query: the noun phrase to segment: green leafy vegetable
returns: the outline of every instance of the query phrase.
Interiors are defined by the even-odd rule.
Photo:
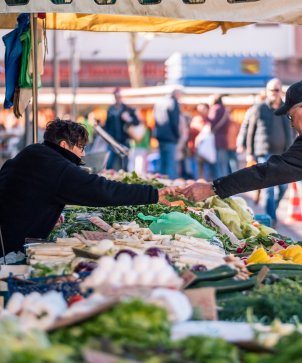
[[[149,348],[169,343],[170,328],[170,324],[167,317],[167,312],[163,309],[150,304],[146,304],[139,300],[133,300],[133,301],[121,303],[115,306],[110,310],[99,315],[89,320],[71,327],[66,327],[56,331],[50,335],[53,343],[63,343],[68,345],[77,349],[80,341],[83,344],[87,342],[92,338],[105,338],[123,345],[141,348]]]
[[[276,282],[272,285],[264,285],[247,292],[234,296],[220,299],[219,304],[222,309],[219,314],[219,318],[223,320],[240,321],[245,321],[248,308],[252,309],[253,315],[262,322],[269,323],[276,319],[278,319],[284,323],[289,322],[297,318],[301,321],[302,319],[302,294],[301,275],[296,281],[292,279],[286,279]],[[278,275],[277,270],[275,275]],[[295,273],[298,277],[298,272]]]

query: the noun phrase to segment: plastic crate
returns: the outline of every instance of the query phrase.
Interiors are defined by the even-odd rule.
[[[266,214],[256,214],[254,218],[255,218],[256,221],[266,226],[271,227],[272,227],[272,220],[270,216]]]
[[[82,293],[80,289],[80,284],[91,272],[87,272],[79,274],[79,280],[70,282],[68,281],[59,281],[59,279],[64,277],[64,275],[60,276],[52,276],[32,278],[25,280],[19,280],[13,277],[22,277],[10,274],[7,280],[8,290],[8,298],[14,293],[19,292],[24,295],[27,295],[33,292],[37,292],[41,294],[44,294],[50,291],[56,291],[62,293],[66,301],[72,296],[79,294],[85,297],[87,294]]]

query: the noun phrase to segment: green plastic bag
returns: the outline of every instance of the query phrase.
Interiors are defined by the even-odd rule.
[[[31,36],[30,29],[25,32],[21,33],[20,40],[22,44],[22,53],[20,69],[19,80],[19,87],[22,88],[32,88],[33,79],[32,75],[29,71],[29,65],[31,54],[32,45],[31,44]],[[38,79],[38,87],[41,87],[41,78],[39,74],[37,75]]]
[[[216,233],[210,229],[206,228],[197,221],[189,216],[183,213],[177,212],[173,212],[166,214],[165,212],[158,217],[150,216],[146,216],[142,213],[137,214],[139,218],[146,221],[153,221],[149,227],[154,234],[178,234],[196,237],[207,239],[210,239],[215,236]]]

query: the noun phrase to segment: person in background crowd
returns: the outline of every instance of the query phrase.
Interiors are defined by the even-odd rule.
[[[197,105],[197,110],[198,114],[193,117],[190,125],[190,129],[188,143],[188,148],[190,155],[190,161],[192,173],[192,177],[196,180],[201,177],[204,177],[203,167],[203,163],[200,159],[196,153],[196,139],[198,135],[202,130],[205,125],[209,124],[208,114],[209,112],[209,105],[206,103],[201,103]]]
[[[156,124],[155,131],[155,135],[159,143],[160,161],[160,173],[163,175],[167,175],[170,179],[174,179],[177,177],[176,158],[176,146],[180,138],[179,127],[181,112],[179,104],[179,99],[182,93],[180,89],[175,89],[172,93],[161,100],[154,106],[154,115]]]
[[[88,133],[88,143],[86,149],[86,153],[88,153],[92,150],[91,149],[94,139],[95,134],[94,127],[95,121],[93,112],[90,112],[85,115],[85,116],[80,118],[80,120],[76,120],[79,122],[83,124],[83,125],[86,129]]]
[[[179,132],[180,136],[176,147],[176,154],[175,158],[178,165],[178,177],[186,179],[189,179],[190,175],[187,171],[186,163],[187,153],[187,143],[189,135],[189,125],[188,116],[183,114],[182,114],[180,118],[179,127]]]
[[[201,104],[198,106],[199,116],[197,120],[196,118],[197,123],[199,119],[199,121],[202,126],[194,141],[195,145],[196,155],[196,160],[198,167],[198,177],[203,178],[208,181],[213,180],[217,175],[217,167],[216,163],[211,163],[203,158],[198,154],[198,146],[203,137],[205,131],[212,126],[210,121],[208,117],[209,112],[209,108],[210,108],[208,104]]]
[[[21,250],[26,237],[33,238],[47,238],[60,216],[65,204],[96,207],[107,206],[150,204],[160,202],[166,203],[165,196],[169,193],[174,193],[174,188],[165,188],[157,190],[151,186],[141,185],[130,185],[108,180],[95,174],[89,174],[80,168],[82,158],[85,154],[84,150],[88,139],[88,132],[82,125],[71,121],[56,120],[48,124],[44,136],[44,142],[30,145],[25,148],[14,158],[7,161],[3,166],[0,172],[0,224],[6,253]]]
[[[140,120],[141,125],[144,129],[143,136],[136,140],[133,139],[131,142],[131,153],[129,161],[129,171],[135,171],[139,175],[145,175],[147,171],[147,158],[150,147],[151,130],[147,126],[145,121],[142,117]]]
[[[236,150],[236,141],[240,128],[240,123],[230,118],[230,121],[227,133],[228,154],[229,163],[228,174],[229,174],[238,170],[238,162]]]
[[[223,104],[223,95],[214,95],[211,97],[212,101],[212,105],[210,108],[208,116],[211,122],[212,126],[212,131],[215,136],[215,142],[217,153],[216,171],[212,178],[228,175],[229,171],[228,143],[227,136],[230,120],[228,112]]]
[[[283,153],[291,145],[293,140],[291,128],[285,115],[278,116],[273,112],[282,105],[282,85],[280,79],[274,78],[267,83],[266,90],[267,97],[265,101],[255,106],[249,120],[246,142],[246,161],[250,164],[254,162],[262,163],[268,160],[272,154],[279,155]],[[275,187],[268,188],[264,191],[265,205],[266,212],[272,219],[274,226],[277,220],[276,215],[276,210],[287,188],[287,185],[278,185],[278,193],[275,194]]]
[[[260,91],[258,96],[257,97],[255,102],[252,106],[248,108],[244,116],[244,118],[239,131],[236,141],[236,152],[239,154],[244,153],[246,150],[246,141],[249,122],[250,119],[254,112],[254,107],[255,107],[260,103],[264,102],[266,99],[266,91],[265,89],[261,91]]]
[[[127,147],[130,147],[129,140],[129,136],[127,130],[130,125],[135,126],[139,125],[139,120],[136,114],[136,111],[122,102],[122,97],[119,89],[117,87],[114,92],[115,103],[108,108],[107,117],[104,129],[119,143]],[[107,165],[108,169],[120,170],[121,169],[128,170],[128,157],[122,158],[115,153],[113,149],[109,147],[109,151],[110,153]]]
[[[188,198],[196,201],[200,201],[209,197],[215,194],[222,198],[226,198],[236,194],[264,188],[266,188],[302,180],[302,80],[290,86],[286,93],[285,103],[280,105],[280,107],[276,109],[271,105],[274,110],[274,115],[279,116],[286,115],[292,128],[298,132],[298,136],[288,150],[280,155],[271,155],[266,161],[247,168],[242,169],[230,175],[214,180],[213,183],[203,182],[197,183],[178,191]],[[273,82],[268,85],[269,87],[273,84],[275,88],[269,90],[273,93],[279,93],[277,86],[278,83]],[[276,128],[283,128],[282,122],[277,124]]]
[[[3,155],[5,159],[13,158],[20,150],[22,147],[23,142],[23,138],[25,130],[24,125],[21,120],[17,120],[12,116],[11,122],[11,126],[8,126],[6,129],[4,139],[4,146]]]
[[[266,99],[266,91],[265,89],[261,91],[260,91],[257,97],[255,102],[252,106],[247,109],[236,140],[236,150],[238,157],[239,161],[240,160],[239,164],[244,160],[246,161],[245,155],[240,155],[245,153],[246,151],[246,142],[249,123],[250,118],[251,118],[254,113],[254,108],[260,103],[264,102]],[[254,199],[254,204],[258,204],[260,200],[261,190],[257,190]],[[255,164],[256,162],[252,160],[252,161],[246,163],[246,167],[251,166]],[[245,165],[241,165],[242,167]]]

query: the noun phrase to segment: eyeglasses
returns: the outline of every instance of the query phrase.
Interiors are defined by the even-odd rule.
[[[84,144],[80,144],[73,143],[69,144],[73,147],[76,147],[81,150],[82,153],[85,149],[86,145]]]
[[[275,92],[279,92],[282,90],[280,89],[268,89],[268,91]]]
[[[86,145],[80,145],[82,144],[76,145],[78,144],[74,145],[78,147],[76,148],[78,148],[83,152],[85,149]]]

